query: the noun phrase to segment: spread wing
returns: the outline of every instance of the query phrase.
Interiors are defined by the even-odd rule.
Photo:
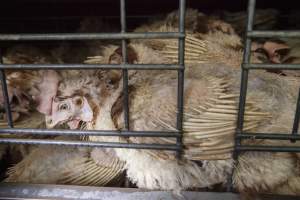
[[[198,104],[193,103],[185,105],[183,128],[183,136],[184,152],[183,156],[187,159],[192,160],[210,160],[221,159],[221,160],[230,158],[234,144],[234,135],[236,127],[236,121],[238,109],[237,94],[232,94],[228,89],[228,81],[218,78],[208,78],[207,83],[209,85],[212,92],[211,98],[207,98],[205,101]],[[248,102],[246,106],[244,130],[253,130],[259,126],[265,119],[269,117],[269,114],[258,110],[255,106],[253,102]],[[175,130],[177,129],[166,120],[166,116],[177,116],[174,107],[168,107],[171,109],[165,110],[163,116],[147,119],[156,125],[156,127],[160,127],[166,130]],[[146,143],[172,144],[176,143],[175,139],[165,138],[130,138],[131,142]],[[174,154],[166,151],[146,151],[153,156],[163,159],[167,159],[174,158]]]
[[[7,172],[8,177],[5,181],[9,182],[40,183],[67,184],[80,185],[103,186],[121,177],[123,170],[124,162],[120,161],[116,156],[107,154],[103,155],[104,154],[99,155],[97,161],[91,156],[91,152],[88,148],[65,147],[57,148],[53,146],[40,146],[31,151],[23,160],[12,167]],[[102,163],[101,159],[109,159],[109,161],[104,164]],[[102,148],[97,153],[105,151]],[[62,137],[58,137],[57,139]]]

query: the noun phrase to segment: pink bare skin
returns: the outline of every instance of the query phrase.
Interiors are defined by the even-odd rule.
[[[50,115],[46,115],[46,122],[47,128],[52,128],[59,124],[61,124],[67,122],[68,126],[72,129],[77,129],[79,125],[80,121],[88,122],[92,121],[93,117],[93,113],[91,108],[86,98],[85,97],[77,96],[76,96],[64,99],[54,98],[51,104],[52,106],[51,114]]]
[[[52,105],[51,104],[55,95],[56,95],[59,81],[59,78],[58,73],[52,70],[48,70],[43,72],[43,78],[42,82],[38,85],[38,88],[40,92],[35,98],[38,104],[37,110],[42,113],[47,115],[51,114],[51,109]]]
[[[281,56],[278,52],[279,50],[288,49],[289,49],[289,46],[285,44],[276,42],[268,41],[264,43],[263,47],[266,51],[271,62],[274,63],[281,63]]]

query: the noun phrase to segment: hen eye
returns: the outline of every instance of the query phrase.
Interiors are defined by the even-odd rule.
[[[76,104],[74,105],[81,106],[82,106],[83,102],[83,99],[79,97],[77,98],[76,98],[74,102]]]
[[[59,110],[69,110],[69,108],[68,104],[64,103],[66,104],[62,104],[59,106]]]

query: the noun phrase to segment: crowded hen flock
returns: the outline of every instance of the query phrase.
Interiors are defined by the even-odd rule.
[[[225,186],[234,167],[233,184],[235,189],[242,193],[250,193],[267,192],[285,194],[300,194],[300,179],[299,154],[293,153],[243,152],[235,164],[232,159],[240,83],[240,67],[242,60],[243,47],[241,38],[244,22],[243,13],[239,19],[226,22],[216,16],[210,16],[189,8],[186,15],[185,68],[183,139],[184,148],[182,159],[177,160],[174,152],[149,150],[88,148],[44,146],[2,145],[0,155],[13,164],[7,171],[4,181],[9,182],[65,184],[99,186],[110,185],[119,186],[124,174],[134,185],[140,188],[179,191],[189,189],[214,188],[215,185]],[[120,130],[124,129],[123,114],[123,84],[121,70],[52,70],[20,71],[6,70],[9,98],[15,127],[30,128],[58,128],[88,130]],[[245,117],[244,130],[254,132],[263,132],[289,133],[292,125],[299,85],[298,74],[282,71],[250,71]],[[139,70],[129,70],[129,102],[130,130],[141,131],[157,131],[176,130],[177,71]],[[3,58],[5,64],[27,64],[72,63],[103,64],[120,64],[122,60],[120,46],[114,41],[82,42],[82,48],[76,48],[66,43],[46,50],[34,45],[15,45],[5,51]],[[147,40],[130,40],[128,46],[128,62],[134,64],[177,64],[177,40],[165,39]],[[292,45],[291,41],[262,41],[253,44],[251,62],[260,63],[265,62],[284,63],[297,61],[297,47]],[[82,140],[108,142],[173,144],[176,140],[169,138],[76,136],[17,136],[6,134],[0,137],[43,138],[57,140]],[[176,10],[164,18],[136,28],[134,32],[171,32],[178,31],[178,18]],[[100,20],[86,19],[81,24],[79,31],[94,32],[112,32]],[[247,141],[247,144],[282,145],[291,145],[289,141],[261,141]],[[272,25],[272,19],[263,23],[259,19],[265,19],[266,11],[257,13],[257,21],[261,24]],[[1,125],[5,128],[6,118],[2,113]],[[289,54],[279,54],[282,49],[289,50]],[[4,107],[3,97],[0,105]]]

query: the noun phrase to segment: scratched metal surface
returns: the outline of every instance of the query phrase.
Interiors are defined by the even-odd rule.
[[[0,199],[8,199],[13,200],[30,199],[30,200],[37,199],[54,199],[71,200],[75,199],[84,200],[120,200],[118,199],[127,200],[172,200],[176,199],[181,200],[239,200],[240,198],[239,194],[229,193],[201,192],[182,192],[182,196],[177,196],[170,192],[164,191],[149,191],[140,189],[132,188],[120,188],[98,187],[76,186],[57,185],[35,184],[28,184],[2,183],[0,186]],[[253,200],[257,199],[264,200],[295,200],[300,199],[300,197],[292,196],[280,196],[262,195],[258,198],[253,198]]]
[[[76,186],[54,185],[30,184],[0,184],[0,199],[64,199],[97,200],[120,200],[118,199],[127,200],[171,200],[175,199],[196,200],[238,200],[239,198],[238,194],[228,193],[221,193],[199,192],[182,192],[182,197],[174,195],[173,193],[164,191],[150,191],[133,188],[122,188],[94,187]]]

